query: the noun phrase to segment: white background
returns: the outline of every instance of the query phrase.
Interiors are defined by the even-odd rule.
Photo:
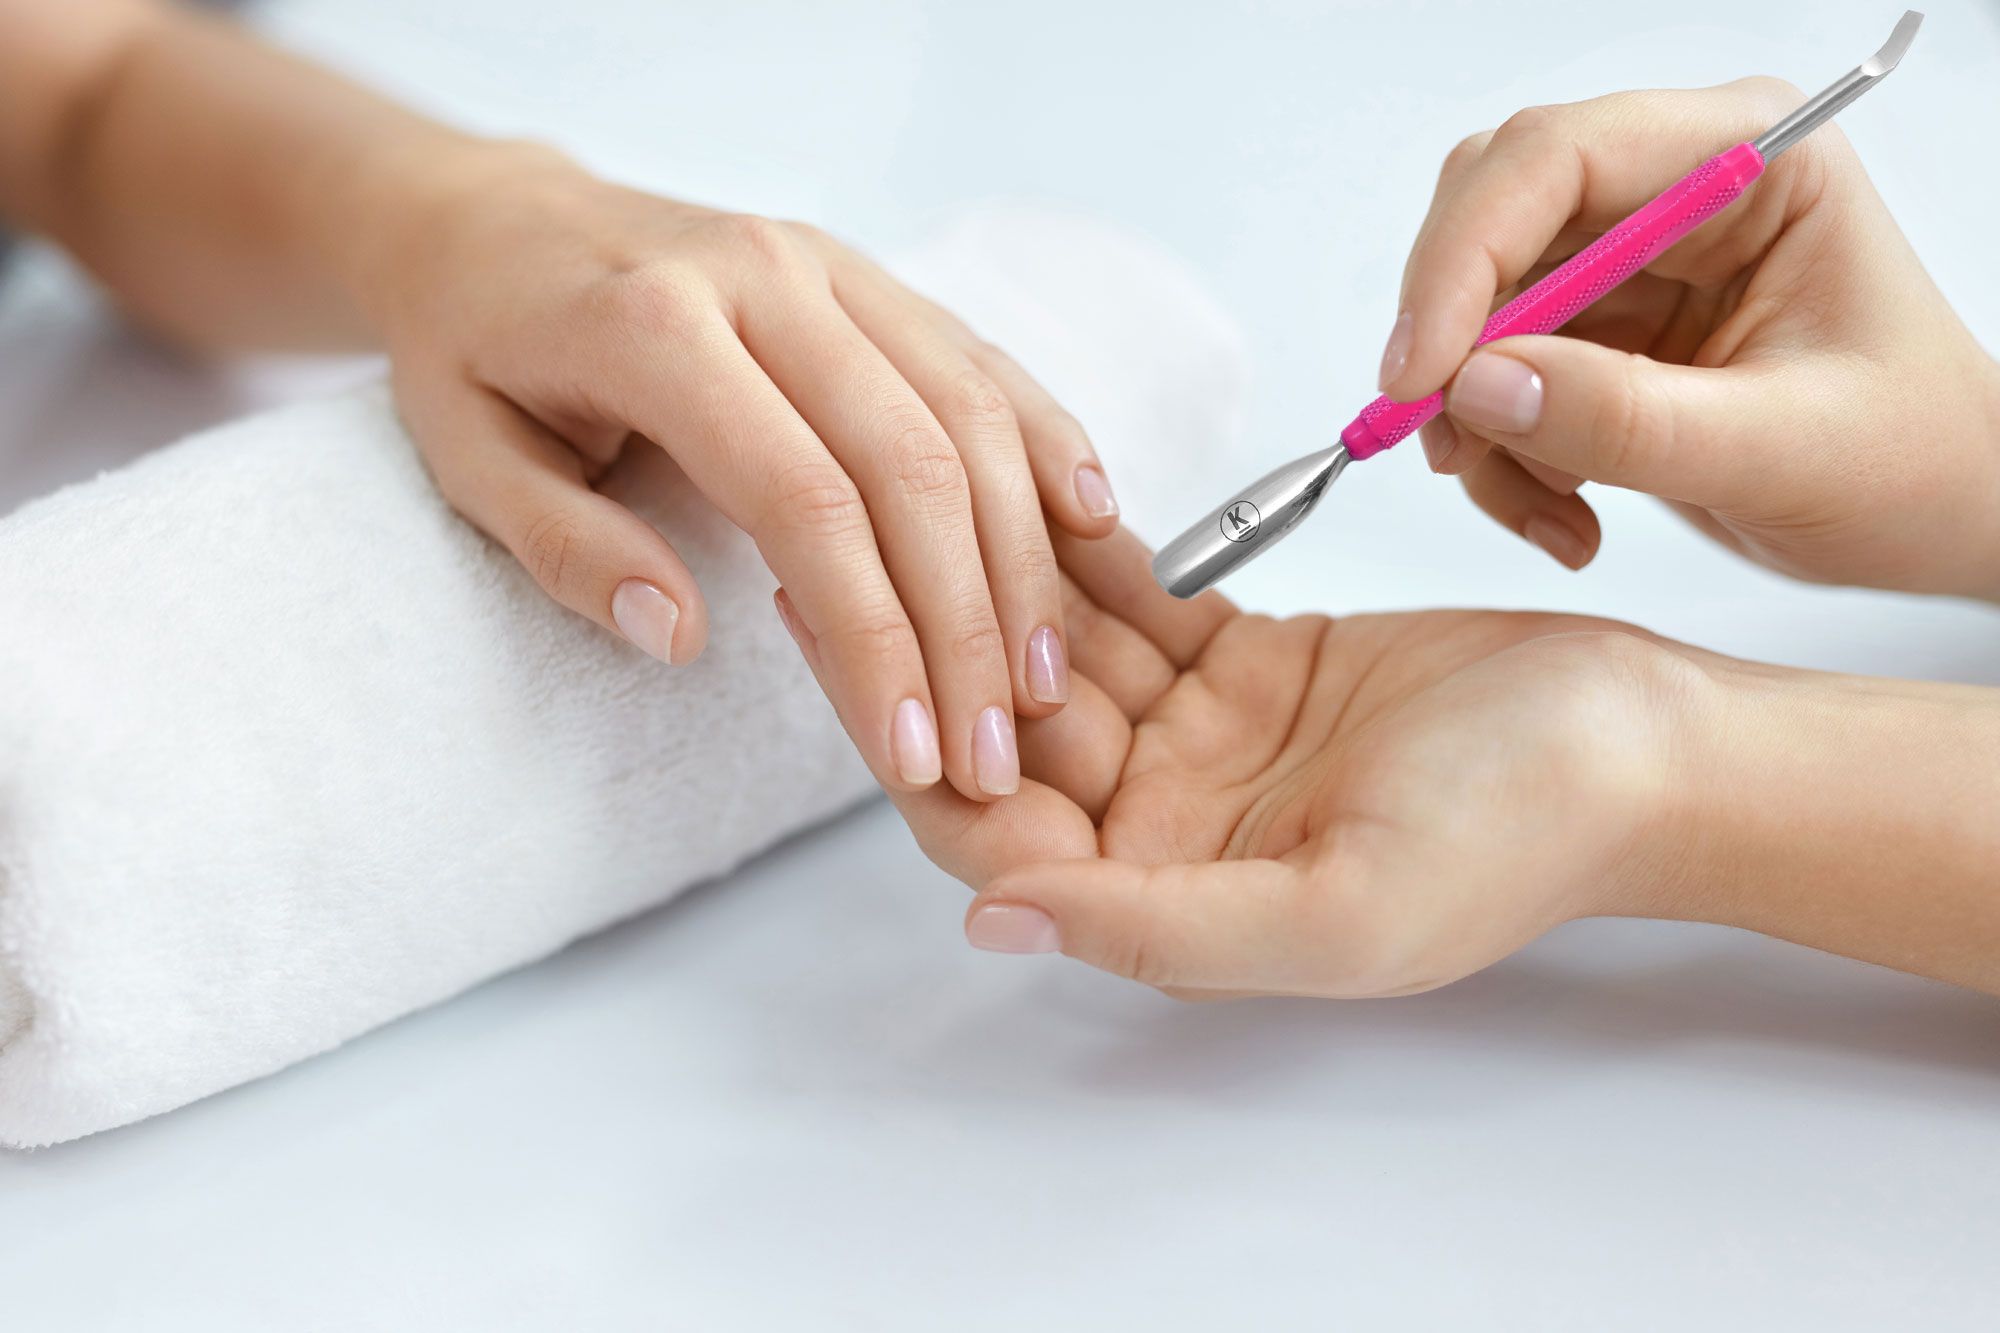
[[[0,1155],[0,1328],[350,1328],[1993,1328],[2000,1305],[2000,1009],[1991,1000],[1728,931],[1632,922],[1584,922],[1447,991],[1391,1002],[1183,1007],[1057,960],[978,956],[958,942],[962,898],[880,806],[791,843],[676,905],[289,1072],[142,1125],[40,1153]],[[1525,104],[1774,72],[1815,88],[1868,54],[1897,17],[1891,4],[1432,5],[669,4],[291,0],[259,11],[280,38],[466,124],[554,139],[603,169],[661,190],[820,222],[873,250],[893,250],[974,204],[1021,201],[1116,219],[1178,250],[1245,329],[1255,365],[1241,475],[1323,443],[1369,394],[1404,252],[1447,147]],[[1246,604],[1277,610],[1468,604],[1564,607],[1613,614],[1716,648],[1797,664],[2000,684],[2000,617],[1991,608],[1794,586],[1717,553],[1637,497],[1600,493],[1605,555],[1573,576],[1486,523],[1410,449],[1349,473],[1315,522],[1231,586]],[[317,368],[199,371],[136,341],[46,269],[18,273],[0,297],[0,507],[326,375]],[[1901,72],[1841,118],[1932,271],[1988,346],[2000,345],[1992,234],[2000,11],[1987,4],[1938,4]]]

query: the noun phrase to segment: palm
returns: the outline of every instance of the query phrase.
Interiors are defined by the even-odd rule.
[[[1245,616],[1215,596],[1181,604],[1152,587],[1138,544],[1123,534],[1107,542],[1063,548],[1072,591],[1067,606],[1075,673],[1072,701],[1058,716],[1022,727],[1024,787],[1018,796],[984,807],[936,790],[900,802],[929,853],[976,888],[1017,865],[1082,857],[1150,867],[1279,860],[1339,893],[1348,868],[1370,860],[1435,887],[1425,913],[1438,920],[1494,876],[1537,877],[1548,897],[1468,940],[1472,952],[1503,952],[1550,925],[1561,887],[1597,863],[1570,840],[1558,866],[1554,821],[1572,825],[1579,749],[1595,750],[1616,656],[1594,632],[1622,628],[1576,617],[1493,612],[1433,612],[1349,618]]]

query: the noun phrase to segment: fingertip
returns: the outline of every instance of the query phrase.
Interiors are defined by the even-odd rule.
[[[1523,523],[1522,536],[1570,570],[1580,570],[1594,559],[1599,541],[1594,515],[1586,531],[1573,514],[1558,515],[1548,512],[1532,514]]]
[[[1011,954],[1041,954],[1062,952],[1062,936],[1058,921],[1045,910],[1032,904],[993,899],[983,895],[968,908],[962,927],[967,944],[984,951]]]
[[[1080,526],[1072,529],[1081,537],[1105,536],[1118,525],[1119,506],[1102,465],[1093,458],[1077,464],[1072,474],[1072,488],[1077,507],[1076,517]]]

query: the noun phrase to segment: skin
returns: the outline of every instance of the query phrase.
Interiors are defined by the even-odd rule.
[[[1071,707],[1023,729],[1024,790],[985,807],[940,790],[894,798],[927,853],[978,891],[966,920],[974,943],[1024,952],[1048,947],[1186,999],[1257,993],[1341,997],[1400,995],[1439,986],[1494,962],[1563,921],[1600,914],[1717,921],[2000,994],[2000,823],[2000,691],[1838,676],[1758,666],[1681,645],[1611,621],[1545,614],[1474,611],[1277,619],[1241,613],[1216,594],[1180,603],[1153,586],[1142,546],[1123,532],[1101,545],[1059,540],[1076,658]]]
[[[556,601],[676,665],[693,659],[706,641],[706,612],[692,576],[663,535],[591,486],[625,448],[663,448],[725,514],[751,534],[827,648],[826,687],[849,732],[885,786],[916,791],[940,777],[976,801],[1013,790],[1013,720],[1051,716],[1064,705],[1064,632],[1049,527],[1096,538],[1115,527],[1115,506],[1084,431],[1025,371],[950,315],[816,229],[646,195],[597,180],[545,146],[480,140],[437,125],[256,43],[229,24],[144,0],[0,1],[0,209],[11,222],[56,239],[88,265],[137,319],[195,348],[381,346],[390,352],[397,407],[446,498],[518,557]]]
[[[10,221],[57,239],[93,269],[136,317],[191,347],[385,345],[403,415],[444,493],[575,611],[618,633],[618,590],[637,579],[679,607],[659,656],[685,662],[706,634],[700,594],[665,539],[590,486],[625,448],[661,448],[758,542],[785,584],[777,606],[861,750],[932,855],[978,889],[967,929],[985,947],[1052,948],[1189,998],[1260,992],[1354,997],[1421,991],[1486,965],[1563,920],[1609,912],[1725,922],[1999,993],[2000,701],[1992,690],[1817,675],[1735,662],[1604,620],[1487,611],[1279,620],[1242,615],[1217,595],[1179,604],[1151,584],[1144,553],[1076,483],[1093,456],[1077,425],[1003,354],[818,231],[640,194],[595,180],[550,150],[459,135],[261,47],[226,25],[140,0],[0,1],[0,204]],[[1996,595],[1995,370],[1928,282],[1838,136],[1824,132],[1780,161],[1747,199],[1556,339],[1516,339],[1485,353],[1537,377],[1535,420],[1499,431],[1461,363],[1492,305],[1652,194],[1662,132],[1682,134],[1690,162],[1762,128],[1796,101],[1795,91],[1758,82],[1705,93],[1644,93],[1525,114],[1454,152],[1409,265],[1403,345],[1384,364],[1399,399],[1450,386],[1430,450],[1501,521],[1583,564],[1599,539],[1579,478],[1649,489],[1744,554],[1806,578]],[[893,711],[910,699],[941,725],[943,782],[910,772],[891,746]],[[969,736],[990,709],[1019,719],[1022,783],[982,781]],[[1077,668],[1056,697],[1035,697],[1027,640],[1048,626]]]
[[[1781,80],[1751,79],[1709,90],[1627,92],[1566,106],[1531,108],[1452,150],[1405,268],[1399,329],[1384,357],[1384,392],[1407,401],[1447,388],[1446,411],[1424,430],[1423,445],[1435,471],[1457,476],[1483,511],[1575,568],[1590,561],[1602,541],[1598,519],[1576,488],[1586,479],[1658,495],[1714,540],[1765,566],[1809,581],[2000,598],[2000,374],[1924,270],[1836,125],[1823,127],[1775,160],[1747,193],[1552,337],[1506,338],[1467,358],[1489,311],[1650,199],[1681,169],[1762,132],[1805,99]],[[1540,412],[1532,427],[1511,429],[1468,389],[1495,359],[1540,377]]]

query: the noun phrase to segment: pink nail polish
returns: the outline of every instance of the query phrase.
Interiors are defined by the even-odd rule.
[[[1537,424],[1542,404],[1543,384],[1540,375],[1529,365],[1508,355],[1483,351],[1470,358],[1453,379],[1445,407],[1451,415],[1474,426],[1506,434],[1526,434]]]
[[[1009,712],[993,705],[979,715],[973,730],[973,762],[975,783],[987,795],[1002,796],[1014,793],[1019,787],[1019,761],[1014,729]]]
[[[999,953],[1030,954],[1059,952],[1061,945],[1059,931],[1054,920],[1040,909],[1023,904],[992,903],[979,908],[968,920],[965,927],[966,940],[975,948]]]
[[[1038,701],[1048,703],[1064,703],[1069,697],[1068,669],[1063,644],[1051,626],[1042,626],[1029,637],[1027,652],[1027,683],[1029,695]]]
[[[917,699],[905,699],[898,705],[893,718],[891,744],[892,760],[900,777],[911,786],[926,787],[936,782],[941,775],[941,761],[938,737],[928,710]]]
[[[1076,468],[1073,480],[1074,487],[1079,503],[1087,515],[1097,518],[1117,516],[1119,509],[1104,472],[1095,464],[1087,463]]]
[[[1413,314],[1406,310],[1399,313],[1385,347],[1379,373],[1378,388],[1386,392],[1388,386],[1402,371],[1407,363],[1413,336]]]
[[[615,587],[611,603],[612,618],[619,631],[633,644],[662,662],[672,663],[673,637],[679,614],[679,607],[656,586],[644,580],[633,578],[622,581]]]

